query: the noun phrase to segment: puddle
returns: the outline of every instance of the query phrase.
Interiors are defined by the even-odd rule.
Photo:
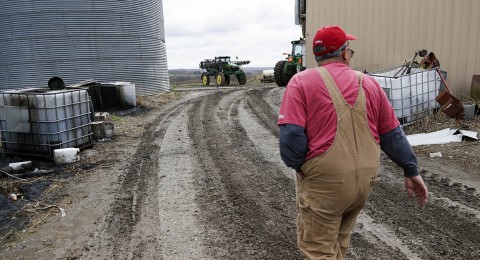
[[[25,208],[30,208],[29,204],[35,203],[37,201],[42,202],[43,198],[42,194],[51,186],[55,179],[58,180],[72,178],[75,174],[70,171],[66,171],[64,167],[54,165],[52,162],[46,161],[34,161],[34,167],[40,169],[49,169],[54,171],[52,173],[43,175],[46,177],[35,177],[27,178],[28,182],[23,184],[7,178],[3,179],[0,185],[0,239],[8,240],[15,237],[15,236],[29,225],[31,216],[22,211]],[[0,167],[6,166],[12,162],[25,161],[21,158],[11,157],[4,157],[0,162]],[[18,195],[17,201],[12,201],[8,195],[13,192]]]
[[[32,200],[36,200],[41,196],[42,192],[50,186],[51,182],[52,181],[46,180],[40,180],[42,181],[37,181],[31,184],[26,184],[21,186],[20,189],[21,194],[23,194],[24,198],[24,199],[32,201]]]

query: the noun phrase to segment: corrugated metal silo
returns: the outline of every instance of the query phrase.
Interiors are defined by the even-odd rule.
[[[62,77],[66,85],[89,79],[99,82],[118,81],[128,81],[136,84],[137,95],[148,95],[163,91],[169,91],[169,86],[162,4],[162,0],[104,0],[100,1],[86,0],[44,0],[40,1],[28,0],[19,0],[15,1],[1,0],[0,5],[0,88],[46,87],[49,79],[54,76]]]

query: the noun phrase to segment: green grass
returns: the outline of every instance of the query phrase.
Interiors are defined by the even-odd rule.
[[[110,118],[111,118],[112,121],[117,122],[122,122],[123,120],[123,118],[114,114],[112,114]]]

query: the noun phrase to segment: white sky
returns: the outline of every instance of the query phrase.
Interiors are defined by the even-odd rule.
[[[238,60],[250,60],[248,67],[273,67],[275,63],[285,57],[282,53],[291,51],[291,41],[299,39],[301,35],[301,25],[295,25],[294,10],[295,0],[163,0],[163,5],[167,53],[167,61],[169,69],[193,69],[198,68],[199,62],[207,58],[211,59],[217,56],[231,56],[233,60],[238,56]]]

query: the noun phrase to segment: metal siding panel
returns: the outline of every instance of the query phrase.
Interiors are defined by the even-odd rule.
[[[360,29],[361,34],[365,36],[365,43],[369,44],[370,48],[364,48],[365,54],[365,60],[370,61],[365,65],[365,69],[370,70],[374,65],[374,63],[380,61],[376,57],[375,53],[379,51],[373,47],[380,42],[380,37],[376,38],[375,27],[375,21],[374,17],[378,14],[375,14],[374,9],[375,4],[370,4],[368,8],[364,8],[363,12],[365,15],[362,20],[359,16],[359,20],[356,24],[360,25],[361,31]],[[365,26],[366,24],[371,26]],[[368,1],[371,2],[373,1]]]
[[[369,62],[366,65],[364,69],[371,71],[377,64],[383,60],[382,55],[378,55],[383,51],[377,47],[385,44],[384,36],[380,35],[381,28],[379,24],[379,20],[382,16],[382,13],[378,11],[380,7],[379,4],[372,0],[369,0],[370,8],[366,8],[365,14],[368,16],[361,24],[364,28],[366,24],[371,24],[370,28],[367,27],[368,33],[366,33],[367,37],[366,39],[368,44],[370,44],[370,48],[364,48],[368,51],[365,52],[366,58]],[[351,41],[354,43],[357,41]]]
[[[345,0],[338,0],[334,2],[335,6],[336,12],[332,12],[332,14],[335,14],[335,21],[332,23],[335,24],[340,24],[345,23],[345,18],[349,16],[346,15],[347,5],[347,4]]]
[[[480,23],[480,15],[477,14],[480,13],[480,1],[473,0],[470,10],[471,10],[471,15],[469,23],[470,25],[469,36],[470,34],[470,44],[468,53],[472,52],[468,60],[467,64],[469,68],[469,72],[467,76],[471,75],[470,78],[467,78],[468,82],[469,90],[471,85],[471,76],[480,74],[480,31],[478,30],[478,26]]]
[[[388,65],[393,63],[393,61],[401,60],[399,50],[394,49],[395,39],[396,35],[395,31],[395,27],[397,22],[395,18],[396,14],[396,10],[394,8],[395,2],[389,1],[384,1],[387,2],[386,10],[382,10],[385,11],[388,15],[388,21],[385,25],[384,31],[386,32],[388,40],[386,44],[386,46],[382,46],[382,50],[383,48],[387,53],[387,62],[382,64],[384,67],[386,63],[388,67],[392,67]],[[374,68],[377,69],[381,69],[379,68]],[[388,49],[391,48],[392,50]]]
[[[429,7],[431,6],[428,0],[427,2],[426,0],[425,4],[421,5],[417,5],[417,12],[415,17],[422,17],[420,20],[414,23],[417,28],[416,33],[416,38],[418,39],[419,45],[428,50],[433,50],[430,45],[429,39],[431,39],[431,32],[430,28],[431,24],[430,14]]]
[[[314,35],[318,28],[325,25],[336,24],[344,27],[346,31],[357,36],[359,40],[351,43],[356,52],[355,57],[352,61],[352,67],[361,70],[375,70],[395,66],[412,59],[415,51],[424,48],[435,53],[441,63],[442,69],[448,72],[448,81],[452,86],[456,95],[468,95],[471,83],[472,74],[480,74],[480,32],[478,28],[480,20],[480,1],[472,0],[455,1],[451,0],[427,0],[423,1],[409,0],[400,1],[394,0],[359,0],[355,1],[333,0],[307,0],[307,24],[306,28],[307,52],[307,66],[312,67],[316,66],[311,48]]]
[[[397,32],[395,40],[396,44],[395,48],[399,48],[401,55],[404,59],[409,59],[411,51],[410,46],[407,45],[407,42],[405,36],[406,32],[405,31],[405,20],[407,19],[406,14],[407,13],[405,10],[406,2],[407,1],[404,0],[400,1],[396,1],[397,7],[397,12],[395,16],[394,16],[397,21],[395,31]],[[409,33],[407,33],[408,37]]]
[[[362,16],[361,13],[364,10],[356,10],[356,9],[349,6],[347,9],[346,13],[346,17],[339,17],[339,19],[343,19],[343,21],[339,21],[335,23],[343,28],[350,34],[357,36],[359,35],[362,28],[361,22],[359,20],[359,17]],[[356,59],[358,54],[360,56],[363,56],[367,54],[364,52],[358,52],[357,50],[363,49],[362,44],[365,39],[364,37],[362,41],[359,40],[350,42],[350,47],[356,51]],[[356,66],[355,65],[352,59],[352,67]],[[359,21],[359,22],[356,23],[352,21]]]
[[[462,60],[464,61],[467,57],[463,54],[465,54],[468,47],[466,35],[461,35],[462,27],[463,27],[461,22],[462,12],[461,14],[462,7],[464,0],[454,4],[452,2],[452,9],[450,9],[451,31],[450,39],[449,40],[450,46],[454,46],[458,47],[450,51],[449,50],[450,55],[448,64],[455,64],[459,65],[458,61]],[[465,71],[465,66],[450,66],[450,71],[451,75],[455,75],[457,77]],[[456,89],[459,87],[455,85],[451,86],[452,88]]]
[[[480,24],[480,15],[478,15],[480,12],[480,1],[475,0],[466,1],[464,8],[465,15],[465,21],[464,21],[467,25],[466,34],[461,36],[462,37],[468,36],[467,50],[458,50],[463,52],[466,56],[465,60],[459,60],[456,65],[465,68],[465,72],[464,73],[459,80],[463,79],[462,83],[465,87],[465,95],[469,96],[472,80],[472,76],[480,74],[480,31],[477,29]]]
[[[306,65],[309,69],[315,66],[315,62],[313,56],[312,45],[311,41],[312,42],[314,35],[316,31],[315,27],[316,27],[318,16],[314,11],[316,9],[316,5],[315,1],[311,0],[306,0],[306,20],[305,18],[306,26],[305,36],[306,44]]]
[[[323,12],[327,21],[331,21],[330,24],[334,24],[335,23],[334,21],[337,16],[335,15],[334,14],[335,10],[339,10],[335,8],[335,3],[336,5],[337,1],[323,1],[326,3],[322,6],[320,7],[318,7],[324,9],[322,10]],[[329,10],[327,11],[329,12],[325,12],[323,10]],[[327,25],[326,23],[325,25]]]
[[[453,4],[449,1],[441,0],[444,12],[444,23],[443,34],[441,40],[442,41],[440,47],[442,50],[442,55],[438,57],[443,64],[453,65],[452,60],[455,51],[453,48],[452,41],[452,37],[454,33],[453,31],[453,15],[452,17],[453,9]],[[449,77],[455,74],[452,69],[448,69]],[[451,48],[446,47],[450,46]]]
[[[136,84],[137,95],[148,95],[163,91],[169,91],[169,87],[162,4],[161,0],[135,1],[93,1],[89,0],[67,1],[57,1],[47,0],[41,1],[21,0],[19,1],[0,1],[0,64],[3,69],[0,75],[0,89],[34,87],[44,87],[51,76],[61,76],[67,84],[89,79],[94,79],[100,82],[113,81],[129,81]]]
[[[389,60],[393,53],[389,52],[387,48],[392,42],[391,37],[393,35],[393,31],[389,29],[390,21],[389,13],[385,10],[389,9],[390,1],[378,1],[378,0],[374,3],[378,8],[377,13],[380,13],[376,22],[378,26],[376,30],[379,37],[384,37],[379,41],[378,41],[374,48],[378,50],[378,55],[381,60],[377,63],[375,63],[375,67],[371,70],[376,70],[380,69],[384,64],[388,64]]]

